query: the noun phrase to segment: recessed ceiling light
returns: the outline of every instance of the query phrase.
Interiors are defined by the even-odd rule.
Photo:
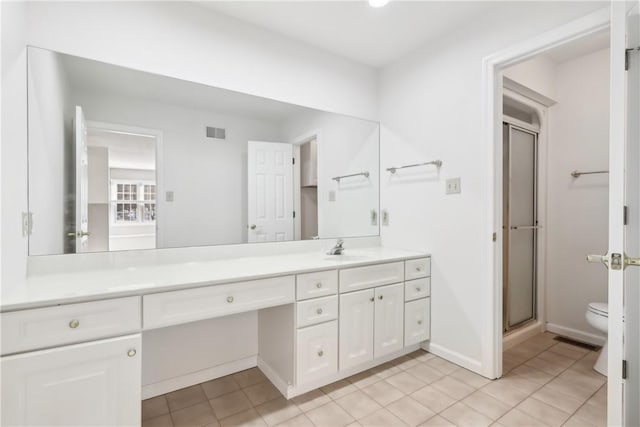
[[[390,1],[388,0],[368,0],[370,6],[375,8],[379,8],[384,6]]]

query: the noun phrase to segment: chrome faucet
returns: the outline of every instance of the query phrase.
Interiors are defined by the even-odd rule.
[[[342,255],[342,254],[344,250],[343,245],[344,241],[342,239],[338,239],[334,247],[330,249],[327,253],[327,255]]]

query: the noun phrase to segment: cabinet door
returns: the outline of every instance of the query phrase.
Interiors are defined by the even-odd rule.
[[[1,358],[0,363],[2,374],[2,425],[39,426],[116,426],[139,425],[141,417],[141,338],[138,334],[130,336],[62,347]]]
[[[368,289],[366,290],[344,294],[340,296],[339,329],[339,337],[340,369],[343,370],[355,366],[373,359],[374,303],[374,289]]]
[[[405,303],[405,346],[419,343],[428,340],[430,337],[430,298],[425,298]]]
[[[317,380],[337,372],[338,359],[337,344],[337,321],[332,321],[326,323],[297,330],[297,384],[302,384]]]
[[[404,284],[400,283],[393,285],[383,286],[375,289],[375,323],[374,356],[377,358],[403,349],[404,313]]]

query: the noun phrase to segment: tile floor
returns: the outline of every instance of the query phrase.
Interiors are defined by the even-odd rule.
[[[287,401],[280,394],[259,370],[255,368],[143,401],[142,406],[143,427],[174,426],[312,426],[381,426],[584,426],[606,426],[606,378],[591,370],[598,353],[572,345],[555,341],[553,334],[546,333],[535,336],[504,353],[505,376],[499,380],[491,381],[424,351],[419,351],[357,375]]]

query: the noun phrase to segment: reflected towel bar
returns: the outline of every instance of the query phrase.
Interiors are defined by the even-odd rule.
[[[370,175],[368,171],[363,171],[365,172],[361,172],[347,175],[334,177],[332,179],[339,183],[341,179],[346,178],[358,176],[363,176],[367,178],[370,176],[368,175]]]
[[[608,174],[609,172],[608,170],[596,171],[592,171],[582,172],[575,170],[574,171],[570,173],[572,177],[577,178],[581,176],[581,175],[596,174]]]
[[[430,165],[434,165],[438,168],[442,166],[442,161],[440,160],[433,160],[435,161],[431,161],[423,163],[413,164],[397,167],[391,167],[386,169],[389,173],[395,174],[397,170],[414,167]]]

